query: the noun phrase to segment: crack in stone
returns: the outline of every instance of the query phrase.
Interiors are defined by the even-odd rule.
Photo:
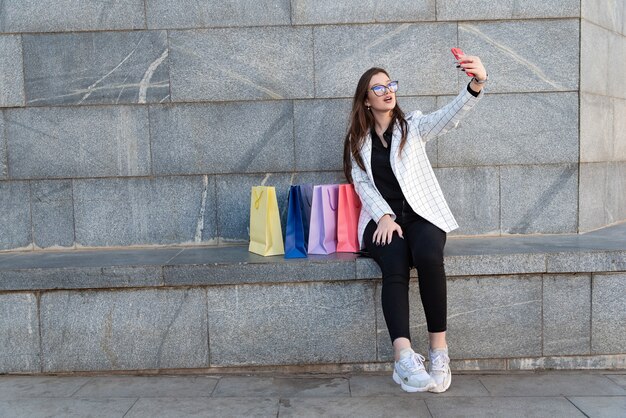
[[[208,175],[203,175],[203,190],[201,196],[201,203],[197,221],[196,230],[194,238],[194,242],[200,243],[202,239],[202,234],[204,227],[204,219],[205,209],[208,191]]]

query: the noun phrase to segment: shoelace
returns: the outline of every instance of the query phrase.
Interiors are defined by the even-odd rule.
[[[399,361],[403,368],[411,372],[416,372],[422,370],[426,370],[423,364],[425,357],[417,353],[415,353],[412,355],[404,358]]]
[[[450,361],[448,356],[444,353],[437,353],[432,357],[431,362],[432,362],[431,369],[433,371],[446,371],[446,366],[449,362]]]

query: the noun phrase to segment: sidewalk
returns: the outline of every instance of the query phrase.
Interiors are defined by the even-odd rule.
[[[451,389],[443,394],[407,394],[394,384],[389,374],[311,375],[210,375],[142,376],[120,375],[79,376],[0,376],[0,417],[202,417],[257,416],[276,417],[335,416],[358,417],[487,417],[626,417],[626,371],[561,371],[556,372],[485,374],[454,374]]]

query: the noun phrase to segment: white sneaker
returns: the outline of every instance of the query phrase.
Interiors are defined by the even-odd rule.
[[[419,354],[415,353],[411,348],[405,348],[400,353],[400,360],[394,363],[393,379],[395,383],[400,384],[402,389],[407,392],[425,392],[436,386],[436,383],[426,371],[423,362],[425,358]]]
[[[438,393],[444,392],[451,386],[451,371],[449,365],[450,361],[447,348],[439,349],[429,350],[429,371],[430,375],[437,385],[428,391]]]

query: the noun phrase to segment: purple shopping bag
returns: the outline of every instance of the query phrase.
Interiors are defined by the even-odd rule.
[[[337,214],[339,185],[315,185],[313,191],[308,247],[308,254],[328,254],[336,252],[337,240]]]

